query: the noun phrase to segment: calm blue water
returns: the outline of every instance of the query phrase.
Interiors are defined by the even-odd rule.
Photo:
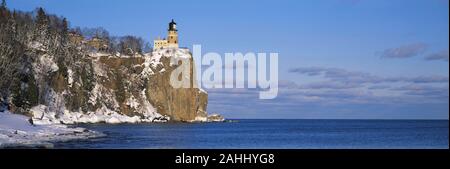
[[[185,123],[143,124],[126,124],[114,125],[108,124],[80,125],[83,127],[105,133],[107,137],[81,141],[75,141],[55,144],[55,148],[178,148],[182,149],[213,148],[306,148],[317,148],[321,149],[336,148],[449,148],[449,121],[397,120],[239,120],[239,122],[225,123],[197,123],[193,124]]]

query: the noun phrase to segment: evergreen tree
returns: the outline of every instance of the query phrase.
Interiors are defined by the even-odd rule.
[[[43,8],[39,7],[41,8],[38,8],[37,15],[37,24],[40,25],[48,24],[48,17],[46,15],[45,10],[44,12]]]
[[[2,5],[0,7],[0,24],[5,24],[10,13],[9,14],[9,10],[7,10],[6,6],[6,2],[3,1],[5,0],[3,0]]]
[[[69,30],[68,22],[66,18],[64,18],[62,22],[61,35],[61,43],[63,46],[67,46],[68,42]]]
[[[36,22],[36,26],[34,34],[34,40],[36,40],[40,42],[45,46],[47,46],[50,39],[49,38],[49,19],[44,10],[42,9],[44,8],[39,8],[37,12]]]
[[[1,7],[2,8],[6,8],[6,0],[2,0]]]
[[[62,33],[66,33],[67,34],[69,30],[68,26],[68,22],[66,18],[64,18],[63,21]]]

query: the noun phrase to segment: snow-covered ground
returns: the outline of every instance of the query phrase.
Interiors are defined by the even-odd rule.
[[[62,141],[66,141],[78,139],[85,139],[104,136],[104,134],[97,132],[78,127],[76,128],[69,127],[65,125],[59,125],[55,124],[49,125],[33,125],[29,122],[29,118],[25,116],[11,113],[7,111],[2,111],[4,112],[0,112],[0,148],[16,147],[21,148],[21,147],[34,148],[36,147],[41,148],[52,148],[54,145],[50,142]]]
[[[155,113],[153,109],[142,113],[142,116],[129,116],[117,113],[117,112],[110,110],[104,106],[95,112],[82,113],[80,112],[70,112],[66,110],[59,114],[53,111],[50,111],[48,107],[44,105],[39,105],[34,107],[29,111],[33,114],[32,120],[33,124],[41,125],[62,124],[68,124],[91,123],[107,123],[111,124],[126,123],[134,123],[157,122],[166,122],[170,120],[170,117],[160,115]],[[136,102],[130,103],[135,106],[139,104]],[[147,109],[150,106],[146,106]]]

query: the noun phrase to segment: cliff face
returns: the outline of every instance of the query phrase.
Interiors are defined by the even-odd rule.
[[[29,49],[26,54],[31,58],[29,70],[22,73],[29,79],[20,81],[19,93],[23,95],[18,105],[14,94],[6,99],[2,99],[2,102],[7,104],[11,111],[31,116],[33,123],[40,124],[61,123],[65,124],[80,123],[94,123],[103,122],[110,123],[161,122],[170,120],[179,121],[207,121],[206,109],[207,103],[207,93],[197,88],[183,88],[175,89],[170,84],[170,77],[172,73],[179,65],[170,61],[178,57],[188,59],[194,66],[192,57],[187,49],[163,49],[142,55],[137,54],[133,56],[119,56],[103,53],[89,53],[76,50],[72,52],[77,52],[79,57],[75,59],[60,60],[56,57],[49,54],[48,50],[39,43],[29,44]],[[196,80],[191,78],[190,84],[194,84]],[[193,74],[193,67],[190,67],[191,77]],[[182,74],[183,79],[190,77]]]
[[[193,87],[197,79],[189,79],[190,88],[173,88],[170,84],[170,79],[172,72],[177,70],[181,63],[172,61],[181,58],[194,65],[192,57],[188,49],[162,49],[143,54],[143,40],[133,36],[125,36],[118,39],[111,38],[106,30],[98,29],[86,32],[96,32],[87,42],[78,30],[70,31],[67,20],[53,15],[47,15],[41,7],[34,13],[11,11],[4,7],[0,7],[0,110],[6,109],[10,112],[29,116],[34,124],[69,123],[91,123],[104,122],[108,123],[137,122],[153,122],[173,120],[178,121],[206,121],[207,94],[203,90]],[[192,77],[194,69],[191,65],[187,73],[181,74],[180,79],[186,79]],[[98,51],[109,51],[104,53]]]
[[[191,55],[187,49],[180,49],[176,50],[172,49],[162,49],[164,50],[159,50],[152,53],[152,57],[147,57],[146,62],[150,64],[153,72],[157,72],[149,76],[147,87],[147,95],[150,101],[157,109],[159,113],[169,116],[175,120],[180,121],[206,121],[207,114],[206,110],[208,98],[207,93],[200,89],[193,87],[197,81],[194,77],[194,62]],[[186,59],[190,66],[188,68],[189,75],[182,75],[181,77],[188,81],[190,88],[175,88],[170,85],[170,77],[173,71],[178,67],[176,58]]]

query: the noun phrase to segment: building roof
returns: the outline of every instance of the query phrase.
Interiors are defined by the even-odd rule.
[[[169,29],[167,30],[172,31],[177,31],[176,28],[175,24],[176,26],[176,24],[173,19],[172,20],[169,24]]]

